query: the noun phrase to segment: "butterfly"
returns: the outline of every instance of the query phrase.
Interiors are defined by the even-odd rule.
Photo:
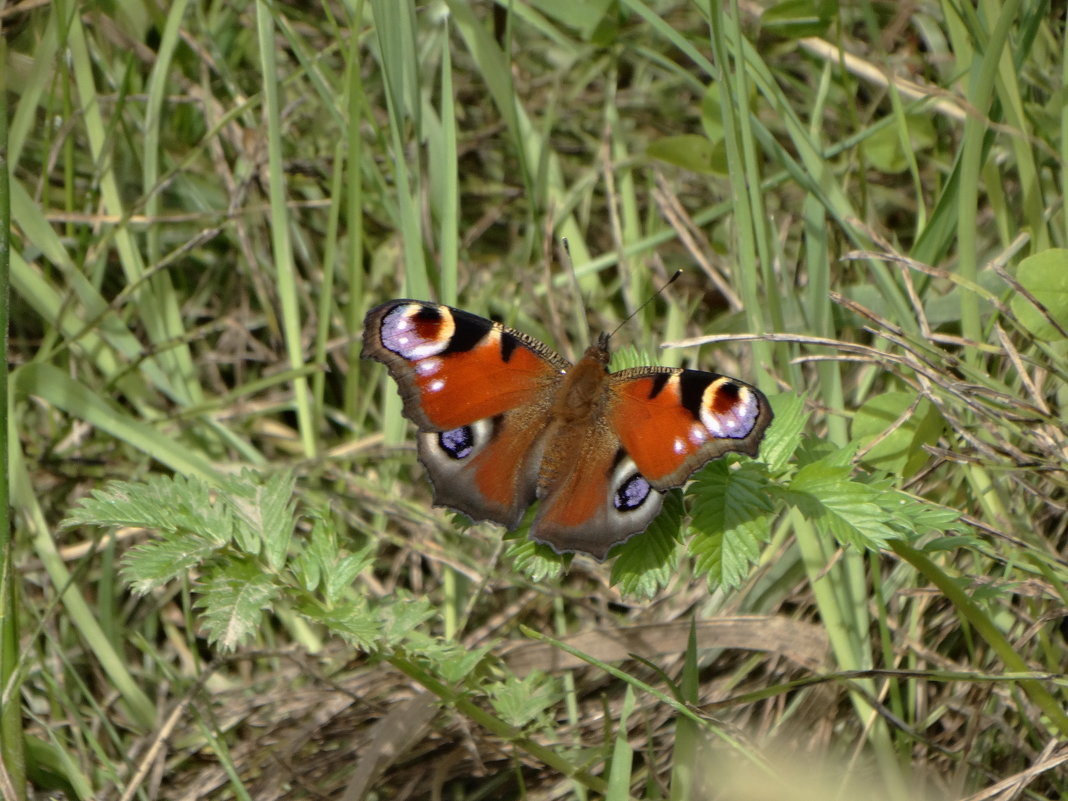
[[[614,546],[645,530],[661,509],[663,491],[683,485],[696,470],[710,460],[733,451],[755,456],[773,414],[765,396],[752,385],[714,373],[652,365],[609,373],[609,334],[602,334],[574,365],[533,337],[465,311],[424,301],[395,299],[371,309],[365,319],[362,356],[384,363],[399,389],[404,415],[418,427],[417,452],[432,481],[434,505],[451,507],[476,520],[489,520],[516,529],[531,503],[540,502],[528,535],[559,553],[582,552],[602,562]]]

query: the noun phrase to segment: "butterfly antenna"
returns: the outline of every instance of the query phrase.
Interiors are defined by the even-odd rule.
[[[588,304],[582,294],[581,288],[571,255],[569,240],[565,237],[561,237],[560,244],[560,259],[564,267],[570,278],[576,297],[582,302],[581,306],[583,309],[588,308]]]
[[[678,269],[667,282],[666,282],[654,293],[619,323],[611,332],[607,334],[607,338],[609,339],[628,322],[659,296],[683,273],[683,269]]]

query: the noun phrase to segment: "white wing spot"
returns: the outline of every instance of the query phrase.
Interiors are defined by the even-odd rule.
[[[422,376],[429,376],[438,372],[442,366],[442,360],[435,358],[427,358],[420,361],[415,364],[415,369],[418,374]]]
[[[428,392],[438,392],[442,390],[445,386],[445,381],[441,379],[436,379],[431,381],[427,387]]]
[[[684,454],[687,450],[685,442],[680,438],[675,438],[673,445],[673,449],[676,454]]]

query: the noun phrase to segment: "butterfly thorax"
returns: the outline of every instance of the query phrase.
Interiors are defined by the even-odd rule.
[[[600,342],[588,348],[580,360],[567,371],[556,392],[551,413],[551,419],[558,424],[566,425],[589,420],[599,412],[604,400],[604,386],[607,375],[608,351]]]

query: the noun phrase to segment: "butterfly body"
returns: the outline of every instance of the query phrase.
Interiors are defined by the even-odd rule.
[[[696,469],[711,459],[733,450],[755,456],[772,414],[766,398],[752,386],[717,374],[663,367],[643,367],[609,373],[608,336],[602,335],[574,365],[532,337],[464,311],[422,301],[398,299],[371,309],[365,320],[363,356],[383,362],[399,386],[405,415],[419,427],[418,454],[432,481],[435,504],[452,507],[477,520],[490,520],[514,529],[531,503],[540,501],[529,535],[559,552],[583,552],[603,561],[613,546],[644,530],[660,511],[663,491],[683,484]]]

